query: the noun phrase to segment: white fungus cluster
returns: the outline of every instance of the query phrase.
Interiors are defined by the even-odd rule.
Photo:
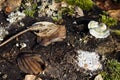
[[[88,25],[89,30],[91,35],[97,38],[107,38],[110,34],[110,32],[106,25],[104,23],[100,23],[100,25],[98,22],[94,21],[90,21]]]
[[[14,23],[19,21],[23,19],[25,16],[26,15],[22,12],[19,11],[15,12],[11,12],[8,16],[7,21],[11,22],[9,23]]]
[[[7,29],[6,31],[4,27],[0,27],[0,41],[3,41],[5,36],[9,33],[8,32]]]
[[[85,69],[86,70],[97,71],[95,70],[102,69],[102,65],[99,61],[100,56],[96,53],[95,52],[91,52],[79,50],[77,51],[78,53],[78,66],[80,66],[80,67]]]

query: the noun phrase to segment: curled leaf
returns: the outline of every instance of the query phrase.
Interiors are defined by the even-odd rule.
[[[53,24],[55,23],[47,22],[38,22],[34,24],[33,25],[31,29],[33,31],[34,31],[34,30],[38,32],[34,32],[38,37],[38,41],[39,40],[41,45],[46,46],[52,43],[53,42],[64,41],[62,40],[66,38],[66,30],[65,26],[59,25]]]
[[[17,62],[20,69],[21,70],[26,73],[33,74],[37,75],[38,74],[42,72],[45,68],[45,64],[44,63],[40,56],[41,55],[35,54],[22,54],[17,58]]]

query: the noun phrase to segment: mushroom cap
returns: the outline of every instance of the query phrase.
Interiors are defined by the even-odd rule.
[[[91,35],[92,35],[97,38],[105,38],[109,36],[110,34],[109,28],[108,30],[107,27],[104,23],[100,23],[100,25],[98,22],[94,21],[90,21],[88,25],[89,30]]]
[[[94,28],[99,27],[99,23],[96,21],[90,21],[88,25],[89,30],[90,29]]]
[[[90,34],[97,38],[106,38],[110,35],[110,31],[108,30],[102,32],[98,32],[94,29],[90,29]]]

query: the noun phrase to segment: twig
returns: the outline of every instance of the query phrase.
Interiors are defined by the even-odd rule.
[[[0,44],[0,47],[4,46],[6,44],[14,39],[19,36],[31,30],[32,27],[29,28],[24,30],[16,34],[5,41]]]

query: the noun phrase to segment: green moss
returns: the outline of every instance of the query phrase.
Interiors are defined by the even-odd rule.
[[[114,60],[108,60],[106,67],[107,67],[107,71],[105,71],[101,72],[101,74],[104,79],[105,80],[120,80],[120,63],[116,60],[112,59]]]
[[[28,6],[24,4],[21,5],[24,7],[24,10],[25,8],[24,12],[27,16],[34,17],[35,11],[36,13],[37,4],[36,3],[32,3],[31,1],[31,6]]]
[[[93,6],[94,4],[92,0],[66,0],[67,3],[71,5],[75,5],[78,6],[84,10],[90,10]]]
[[[103,14],[104,15],[99,15],[101,16],[100,21],[104,23],[108,26],[111,27],[109,26],[113,26],[117,25],[117,20],[114,19],[108,16]]]
[[[120,35],[120,30],[112,30],[110,31],[116,34],[116,35]]]
[[[61,9],[63,15],[67,14],[71,16],[74,14],[74,8],[73,7],[69,8],[67,7],[65,7]]]
[[[51,18],[54,20],[52,21],[58,22],[62,20],[62,14],[60,13],[56,13],[58,14],[54,14]]]

